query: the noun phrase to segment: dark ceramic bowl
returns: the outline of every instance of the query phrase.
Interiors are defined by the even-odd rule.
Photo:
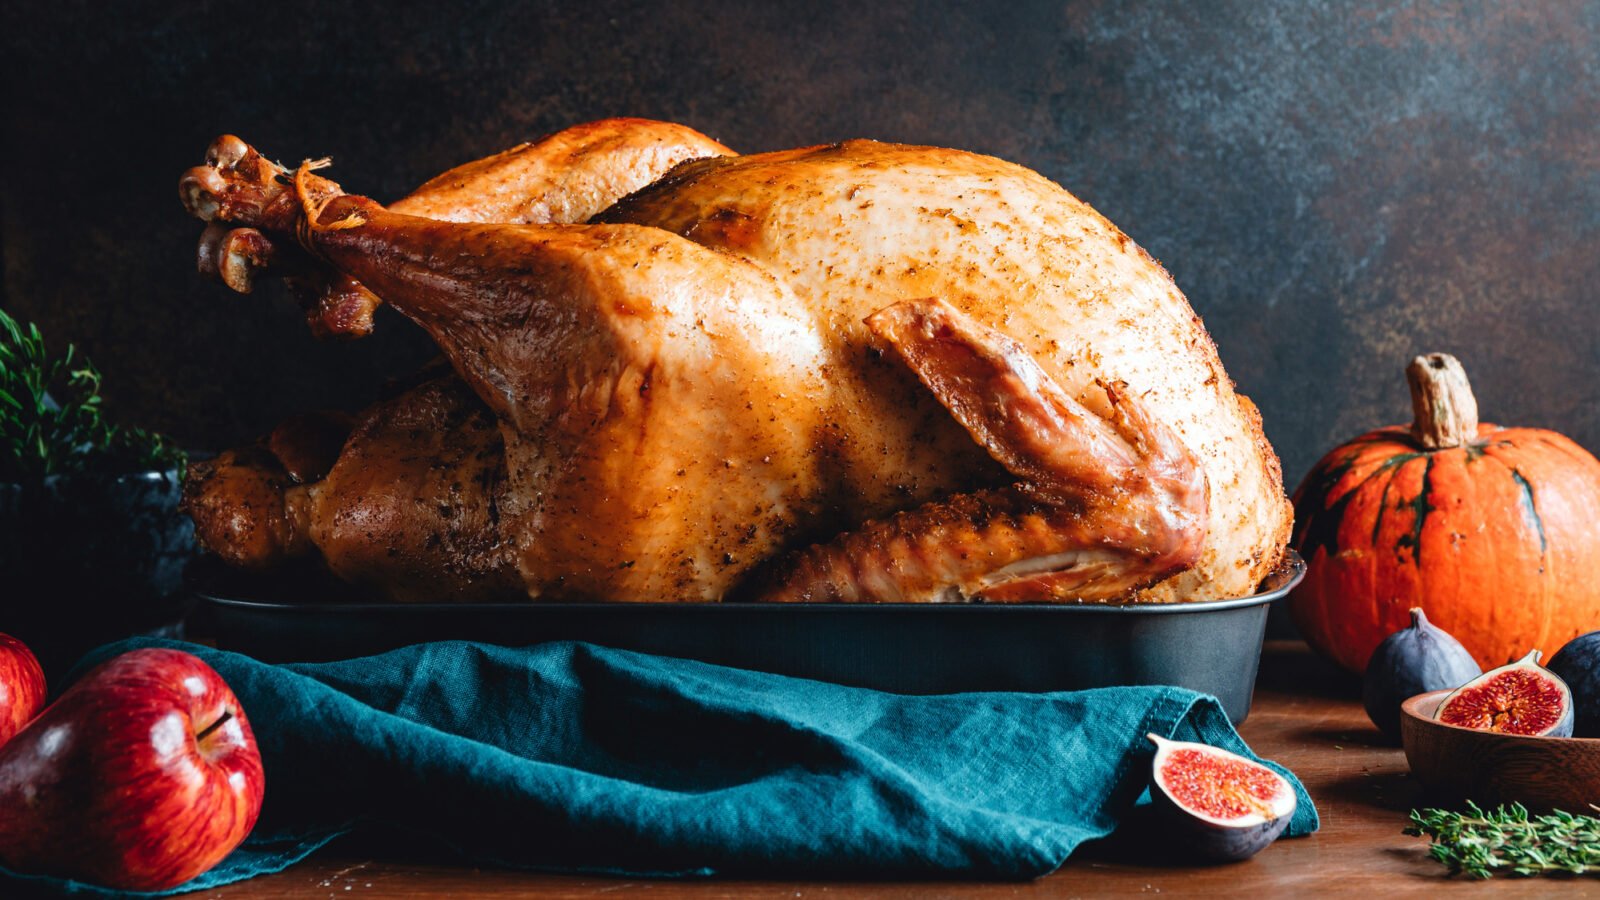
[[[0,630],[20,638],[38,654],[50,674],[61,673],[84,652],[105,642],[136,634],[179,635],[187,597],[183,589],[184,569],[194,554],[193,523],[179,509],[181,478],[176,470],[118,475],[85,474],[48,477],[33,485],[0,484],[0,561],[6,585],[0,596]]]
[[[928,694],[973,691],[1057,691],[1121,685],[1175,684],[1218,696],[1232,721],[1241,722],[1249,711],[1269,605],[1286,594],[1304,575],[1304,563],[1293,553],[1252,597],[1193,603],[1128,605],[982,604],[411,604],[348,602],[349,587],[300,588],[215,570],[197,573],[196,589],[219,646],[273,662],[318,661],[368,655],[424,641],[458,639],[517,646],[557,640],[572,640],[901,693]]]

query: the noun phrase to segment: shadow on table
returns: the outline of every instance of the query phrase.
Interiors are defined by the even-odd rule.
[[[1418,837],[1414,848],[1389,847],[1380,852],[1389,859],[1407,864],[1408,870],[1403,873],[1404,877],[1440,885],[1455,882],[1474,884],[1485,883],[1467,876],[1451,874],[1445,865],[1434,860],[1429,856],[1427,839]],[[1493,883],[1505,884],[1503,879],[1495,879]],[[1528,887],[1535,887],[1531,883],[1521,882]]]
[[[1407,772],[1394,771],[1390,772],[1355,772],[1319,786],[1315,798],[1321,803],[1331,805],[1354,805],[1399,814],[1395,821],[1396,832],[1406,827],[1408,812],[1424,800],[1422,786]]]
[[[1150,868],[1187,868],[1211,862],[1190,852],[1186,843],[1174,840],[1172,826],[1159,818],[1153,805],[1137,806],[1109,837],[1081,845],[1066,865],[1077,867],[1098,863]]]
[[[1359,699],[1362,689],[1361,678],[1342,669],[1313,652],[1305,643],[1298,641],[1270,641],[1264,646],[1257,681],[1257,690],[1302,696],[1342,699]]]
[[[1374,727],[1333,728],[1309,728],[1291,732],[1287,735],[1291,740],[1326,746],[1331,749],[1358,748],[1365,750],[1401,750],[1400,744],[1389,739]]]

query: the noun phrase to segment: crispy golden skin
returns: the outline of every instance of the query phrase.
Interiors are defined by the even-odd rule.
[[[1046,179],[1013,164],[958,151],[854,141],[825,147],[687,162],[581,225],[454,223],[397,213],[303,170],[290,180],[230,145],[184,177],[184,201],[200,218],[259,229],[362,285],[425,328],[499,425],[505,465],[492,531],[473,546],[508,546],[518,589],[529,597],[636,601],[745,599],[1010,600],[1200,599],[1245,594],[1281,558],[1290,510],[1253,408],[1233,390],[1199,321],[1163,269],[1098,214]],[[416,573],[369,562],[362,578],[405,596],[396,584]],[[343,542],[313,540],[332,566]],[[439,461],[446,447],[423,441],[418,456]],[[432,526],[395,515],[395,533]],[[448,571],[430,589],[448,592]],[[483,492],[458,502],[489,504]]]

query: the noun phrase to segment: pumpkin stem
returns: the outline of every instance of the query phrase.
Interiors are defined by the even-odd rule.
[[[1427,450],[1442,450],[1460,446],[1476,438],[1479,424],[1477,404],[1461,363],[1453,356],[1441,352],[1414,357],[1407,368],[1406,373],[1411,393],[1414,416],[1411,432],[1414,439]]]

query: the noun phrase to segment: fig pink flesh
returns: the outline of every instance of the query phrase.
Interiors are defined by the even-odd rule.
[[[1438,721],[1451,725],[1510,734],[1529,735],[1543,734],[1558,724],[1565,717],[1568,698],[1551,678],[1529,670],[1512,668],[1494,675],[1478,685],[1464,688],[1450,698],[1438,715]]]
[[[1270,770],[1255,764],[1193,749],[1183,748],[1171,752],[1160,771],[1161,782],[1171,797],[1185,808],[1219,820],[1237,819],[1254,814],[1274,819],[1273,800],[1283,792],[1283,780]]]

